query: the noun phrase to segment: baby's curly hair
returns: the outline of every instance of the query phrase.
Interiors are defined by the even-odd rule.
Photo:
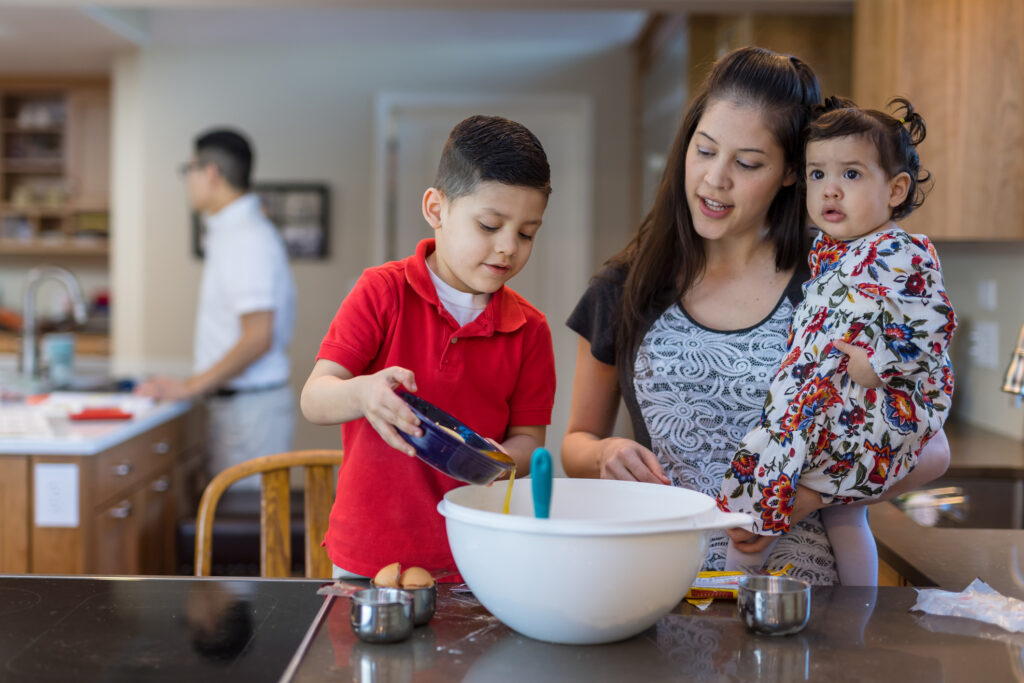
[[[931,189],[932,181],[931,174],[921,167],[916,147],[926,138],[926,126],[923,118],[906,98],[896,97],[889,101],[888,105],[893,114],[870,109],[860,109],[850,100],[834,96],[828,98],[814,109],[812,120],[808,127],[805,143],[849,136],[864,136],[872,142],[878,151],[881,166],[890,179],[905,171],[910,176],[910,186],[905,200],[892,209],[891,219],[897,220],[905,217],[923,204],[927,191]]]

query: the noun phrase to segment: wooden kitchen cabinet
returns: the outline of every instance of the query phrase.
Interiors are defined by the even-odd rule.
[[[104,506],[94,515],[93,524],[97,538],[94,571],[88,573],[111,574],[174,574],[175,560],[175,531],[176,509],[171,470],[167,469],[154,478],[139,485],[128,495]]]
[[[933,239],[967,241],[1023,240],[1024,236],[1024,109],[1024,53],[1019,40],[1024,31],[1024,4],[1016,0],[856,0],[854,30],[854,99],[862,106],[884,108],[888,100],[897,95],[906,96],[927,120],[927,138],[919,149],[924,167],[933,173],[934,187],[922,208],[900,223],[910,231],[925,233]]]
[[[48,256],[106,256],[108,252],[110,151],[110,105],[109,86],[105,80],[9,79],[0,79],[0,252],[13,255]]]
[[[175,523],[183,505],[195,505],[195,498],[180,489],[201,456],[196,410],[159,425],[97,455],[84,456],[9,455],[0,457],[0,552],[0,573],[102,574],[175,574]],[[73,526],[39,525],[35,500],[37,467],[48,465],[71,465],[77,481],[77,524]]]

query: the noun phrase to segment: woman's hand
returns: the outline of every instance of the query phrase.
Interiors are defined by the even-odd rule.
[[[791,527],[818,509],[825,507],[820,495],[815,491],[799,484],[790,517]],[[762,551],[780,536],[759,536],[745,528],[727,529],[727,533],[737,549],[744,553],[756,553]]]
[[[862,386],[869,388],[876,388],[882,386],[883,382],[879,376],[875,373],[865,349],[859,346],[840,340],[835,340],[833,346],[849,356],[847,371],[852,380]]]
[[[600,478],[666,484],[671,483],[653,452],[634,441],[623,438],[614,437],[601,440],[600,457]]]

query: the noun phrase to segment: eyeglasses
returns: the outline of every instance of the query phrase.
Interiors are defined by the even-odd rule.
[[[202,165],[199,161],[192,160],[182,164],[177,168],[178,172],[182,177],[186,177],[191,171],[196,170],[202,167]]]

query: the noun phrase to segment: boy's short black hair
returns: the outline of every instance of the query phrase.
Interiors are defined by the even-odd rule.
[[[481,181],[494,181],[509,185],[538,189],[548,196],[551,191],[549,163],[541,143],[531,131],[521,124],[498,116],[475,115],[463,120],[452,129],[443,149],[434,184],[451,201],[473,192]]]
[[[238,131],[229,129],[214,129],[205,132],[196,137],[194,146],[198,164],[202,166],[213,163],[227,183],[237,190],[246,191],[250,188],[250,179],[253,163],[253,154],[251,146],[246,137]]]

